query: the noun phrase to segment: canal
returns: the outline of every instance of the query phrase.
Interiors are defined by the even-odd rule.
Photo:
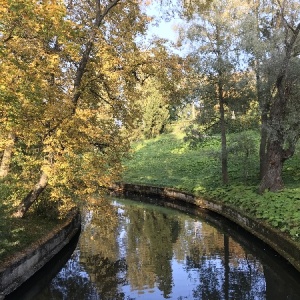
[[[231,222],[211,213],[206,213],[194,207],[180,206],[173,202],[163,202],[153,199],[133,199],[111,198],[107,199],[94,199],[93,203],[82,210],[82,231],[78,241],[73,241],[62,253],[34,278],[7,299],[32,299],[36,300],[61,299],[69,300],[110,299],[124,300],[143,299],[149,300],[168,299],[201,299],[205,300],[226,299],[266,299],[271,300],[300,299],[300,276],[290,265],[264,244]]]

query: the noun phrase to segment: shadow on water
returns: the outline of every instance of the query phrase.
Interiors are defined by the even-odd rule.
[[[130,194],[128,199],[116,198],[98,204],[83,212],[82,233],[75,251],[77,240],[75,240],[37,274],[18,290],[5,299],[27,300],[70,299],[83,300],[95,299],[108,300],[161,299],[246,300],[250,299],[285,300],[300,300],[300,274],[292,266],[269,247],[234,223],[212,212],[204,211],[193,205],[185,204],[175,200],[170,201],[138,196]]]
[[[136,201],[175,209],[191,215],[195,215],[208,222],[219,230],[224,233],[224,252],[228,249],[229,236],[235,241],[239,243],[244,249],[256,257],[258,260],[263,262],[263,271],[266,285],[265,298],[263,299],[272,300],[284,300],[282,299],[296,300],[300,300],[300,274],[288,261],[278,254],[275,250],[238,225],[222,216],[211,211],[204,210],[192,204],[173,199],[173,200],[153,198],[133,193],[127,193],[126,198]],[[230,297],[226,297],[226,292],[223,299],[241,299],[243,298]],[[224,259],[225,261],[230,253],[224,253]],[[225,285],[230,283],[224,282]],[[198,299],[206,299],[200,297]]]
[[[53,279],[66,263],[70,258],[72,254],[76,248],[79,239],[80,233],[77,233],[72,239],[69,244],[68,244],[57,254],[41,269],[30,278],[24,283],[16,290],[12,293],[5,297],[5,300],[33,300],[49,283]]]

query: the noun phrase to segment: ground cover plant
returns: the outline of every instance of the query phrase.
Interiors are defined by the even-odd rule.
[[[229,134],[229,169],[230,181],[228,185],[222,185],[220,165],[220,137],[216,135],[209,137],[197,148],[191,149],[183,139],[184,135],[181,131],[176,130],[171,133],[161,135],[154,139],[137,141],[133,145],[133,151],[131,159],[124,162],[126,169],[123,175],[123,182],[130,183],[170,187],[193,193],[199,196],[216,199],[243,211],[251,216],[266,222],[289,236],[294,240],[300,243],[300,189],[299,185],[300,175],[299,165],[300,161],[299,146],[293,158],[286,162],[283,172],[285,189],[277,193],[267,192],[258,195],[259,177],[259,160],[258,153],[259,133],[254,131],[247,131],[240,133]],[[246,143],[241,143],[242,139]]]

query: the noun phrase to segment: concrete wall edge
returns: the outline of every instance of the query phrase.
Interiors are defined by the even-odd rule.
[[[189,193],[170,188],[166,188],[162,187],[141,185],[137,184],[119,183],[112,188],[118,192],[138,193],[142,195],[149,195],[158,196],[164,198],[174,199],[193,204],[205,210],[212,211],[219,214],[237,224],[261,240],[272,248],[283,257],[300,273],[300,245],[278,230],[272,227],[261,220],[255,219],[243,212],[231,206],[227,205],[215,200],[210,200],[201,198]]]
[[[0,268],[0,300],[3,299],[7,295],[11,293],[25,282],[39,270],[68,244],[75,235],[80,231],[81,225],[81,218],[79,210],[74,210],[65,222],[56,228],[32,245],[25,249],[21,252],[16,254],[3,265]]]

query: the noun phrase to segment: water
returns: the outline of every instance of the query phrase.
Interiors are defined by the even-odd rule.
[[[101,299],[120,299],[124,300],[143,299],[151,300],[166,299],[201,299],[205,300],[224,299],[276,299],[300,299],[300,278],[298,273],[272,251],[235,225],[213,215],[204,214],[192,208],[197,215],[159,206],[123,199],[112,199],[108,200],[96,200],[96,204],[85,209],[83,213],[83,228],[77,247],[67,262],[46,287],[37,289],[38,284],[34,281],[20,293],[10,299],[33,299],[37,300],[54,299],[74,299],[78,300]]]

